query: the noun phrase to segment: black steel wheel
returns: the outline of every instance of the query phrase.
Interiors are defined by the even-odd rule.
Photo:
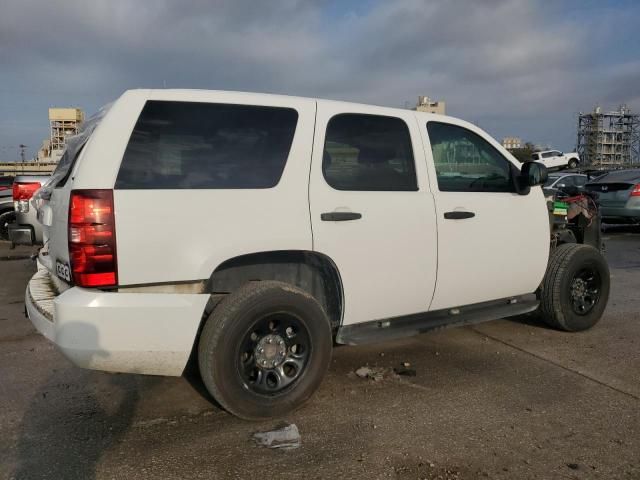
[[[248,330],[240,346],[237,358],[238,362],[237,367],[246,388],[256,393],[269,395],[283,392],[295,384],[306,366],[312,351],[312,346],[307,328],[301,319],[286,312],[279,312],[259,318]]]
[[[319,386],[329,365],[332,347],[332,332],[329,320],[317,300],[303,290],[285,283],[273,281],[260,281],[247,284],[225,297],[208,316],[200,337],[198,347],[198,362],[203,382],[214,399],[229,412],[241,418],[255,420],[283,415],[302,405]]]
[[[551,251],[548,267],[539,293],[542,318],[550,325],[556,328],[567,331],[580,331],[588,329],[595,325],[600,319],[606,307],[609,295],[610,283],[609,269],[606,261],[598,250],[588,245],[576,244],[562,244]]]
[[[599,299],[602,286],[602,280],[597,269],[590,265],[579,270],[574,276],[571,282],[570,288],[571,302],[574,313],[583,316],[588,314],[595,306]]]

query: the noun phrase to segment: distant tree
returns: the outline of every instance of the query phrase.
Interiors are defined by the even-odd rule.
[[[532,161],[532,155],[535,151],[535,148],[533,144],[527,141],[522,148],[516,149],[511,150],[511,153],[521,162]]]

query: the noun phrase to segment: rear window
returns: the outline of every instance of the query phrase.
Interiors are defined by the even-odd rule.
[[[620,182],[622,183],[626,182],[633,183],[640,181],[640,170],[622,170],[620,171],[615,171],[607,173],[599,177],[593,179],[592,182],[595,183]]]
[[[550,186],[552,184],[560,178],[560,176],[554,175],[548,175],[548,178],[544,185],[546,187]]]
[[[296,127],[298,116],[296,110],[289,108],[189,102],[147,101],[135,126],[125,152],[115,186],[119,189],[254,189],[274,187],[280,180],[288,157]]]

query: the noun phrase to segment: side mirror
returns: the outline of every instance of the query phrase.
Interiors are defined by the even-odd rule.
[[[518,179],[519,193],[525,195],[529,193],[530,187],[544,184],[548,178],[548,174],[546,166],[537,162],[528,162],[523,164]]]

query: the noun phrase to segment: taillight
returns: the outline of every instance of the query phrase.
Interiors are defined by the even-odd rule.
[[[70,197],[68,233],[70,262],[74,280],[78,286],[87,287],[107,287],[117,285],[117,265],[113,190],[73,190]]]
[[[27,213],[29,210],[29,201],[34,194],[41,186],[41,182],[16,182],[13,184],[12,195],[16,212],[21,213]]]
[[[633,189],[630,195],[631,196],[640,196],[640,184],[636,184]]]

